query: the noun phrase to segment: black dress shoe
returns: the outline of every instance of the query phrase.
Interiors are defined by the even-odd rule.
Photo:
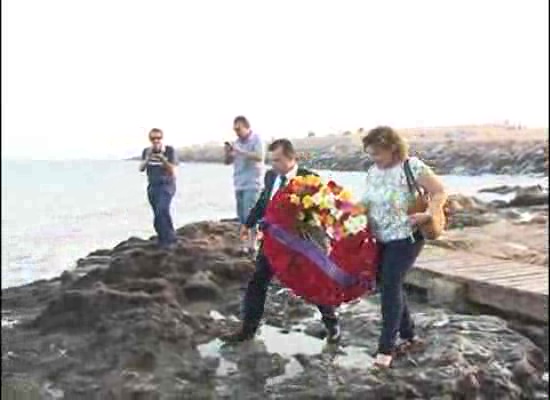
[[[340,341],[341,337],[341,331],[337,316],[323,316],[322,321],[325,327],[326,333],[326,339],[327,343],[336,343]]]
[[[337,343],[340,341],[341,337],[341,331],[340,326],[337,322],[336,324],[329,326],[326,327],[327,334],[326,339],[327,343],[331,343],[332,344]]]

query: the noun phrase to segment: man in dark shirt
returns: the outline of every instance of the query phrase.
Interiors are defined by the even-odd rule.
[[[299,166],[296,159],[296,153],[291,142],[286,139],[280,139],[273,142],[268,149],[272,153],[271,161],[274,167],[266,173],[264,179],[264,188],[259,198],[249,214],[245,223],[241,228],[241,239],[247,239],[250,229],[254,228],[262,219],[269,203],[279,189],[283,188],[292,179],[297,176],[304,176],[314,174],[313,172]],[[243,301],[243,321],[241,327],[236,331],[223,336],[222,339],[228,342],[240,342],[253,339],[263,316],[267,292],[273,273],[269,260],[264,256],[261,245],[256,260],[255,271],[248,284]],[[337,316],[333,306],[317,305],[326,329],[326,340],[330,343],[334,343],[340,340],[341,334]]]
[[[163,136],[162,130],[155,128],[149,132],[149,139],[152,145],[142,151],[142,161],[139,168],[141,172],[146,171],[148,179],[148,186],[147,190],[148,198],[154,214],[154,227],[158,237],[158,242],[161,247],[168,248],[176,242],[176,235],[170,214],[170,205],[176,190],[175,177],[175,169],[177,165],[177,157],[174,148],[170,146],[164,146],[162,142]]]

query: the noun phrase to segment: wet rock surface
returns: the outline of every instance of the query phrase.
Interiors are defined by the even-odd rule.
[[[152,241],[132,238],[109,250],[95,252],[79,262],[77,268],[56,279],[2,290],[2,394],[16,399],[24,393],[31,399],[231,399],[524,399],[548,398],[547,353],[498,317],[458,315],[418,303],[413,304],[418,331],[428,345],[423,351],[407,354],[397,359],[393,369],[381,372],[372,368],[372,356],[375,351],[381,323],[377,296],[341,307],[343,338],[341,345],[326,345],[322,338],[324,334],[315,309],[276,285],[270,289],[264,324],[256,340],[239,345],[225,346],[218,338],[221,333],[237,326],[243,285],[252,271],[252,262],[238,255],[237,224],[227,223],[194,223],[179,229],[179,245],[170,251],[156,249]]]

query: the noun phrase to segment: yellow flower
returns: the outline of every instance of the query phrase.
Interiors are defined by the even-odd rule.
[[[303,185],[304,183],[304,177],[302,176],[297,176],[293,178],[293,181],[299,186]]]
[[[306,195],[302,200],[302,204],[305,210],[306,209],[311,208],[314,204],[314,202],[311,196],[310,195]]]
[[[315,187],[320,185],[321,183],[321,178],[317,176],[313,175],[309,175],[305,177],[305,184],[309,186],[313,186]]]
[[[323,185],[320,190],[319,193],[322,195],[329,195],[331,192],[330,188],[326,185]]]
[[[321,198],[319,202],[319,208],[322,209],[330,209],[332,205],[328,196],[325,196]]]
[[[352,196],[351,192],[347,190],[343,190],[339,195],[339,199],[343,201],[348,201],[352,200]]]
[[[300,203],[300,197],[295,194],[291,194],[290,198],[290,202],[295,205],[299,205]]]

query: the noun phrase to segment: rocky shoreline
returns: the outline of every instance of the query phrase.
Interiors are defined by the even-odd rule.
[[[469,175],[492,174],[525,175],[539,175],[548,174],[548,140],[512,141],[513,140],[490,141],[437,140],[439,141],[423,141],[411,142],[411,153],[420,157],[432,165],[439,174]],[[327,140],[319,144],[311,145],[306,139],[296,140],[296,146],[301,155],[301,162],[304,166],[315,169],[346,171],[364,171],[371,165],[365,154],[361,150],[359,137],[343,137],[331,141]],[[221,146],[200,146],[191,148],[185,148],[180,151],[180,156],[183,162],[200,162],[223,163],[223,152]]]
[[[55,279],[2,290],[2,394],[12,398],[59,399],[329,399],[546,399],[548,391],[548,349],[536,335],[525,336],[517,330],[517,324],[492,316],[459,314],[419,302],[412,303],[419,332],[428,344],[427,350],[399,358],[393,370],[376,372],[371,369],[380,323],[377,296],[341,307],[344,340],[340,346],[326,346],[322,340],[322,329],[313,308],[276,285],[270,289],[264,325],[258,338],[253,342],[236,346],[223,346],[217,336],[238,323],[242,289],[253,268],[251,261],[238,255],[237,226],[232,222],[200,222],[178,229],[179,245],[170,251],[156,249],[152,239],[129,238],[112,249],[99,250],[78,261],[78,266]],[[524,199],[522,204],[485,204],[460,196],[453,198],[454,215],[453,228],[490,226],[496,218],[510,218],[516,208],[539,210],[547,225],[547,202],[535,187],[515,195]]]
[[[498,143],[478,143],[473,146],[469,143],[451,142],[436,143],[416,143],[411,146],[411,153],[427,161],[440,174],[468,175],[493,174],[526,175],[547,173],[543,141],[530,143],[522,142]],[[328,153],[321,158],[308,160],[305,163],[313,168],[348,171],[365,170],[372,164],[362,152],[358,152],[344,156],[337,153]]]

